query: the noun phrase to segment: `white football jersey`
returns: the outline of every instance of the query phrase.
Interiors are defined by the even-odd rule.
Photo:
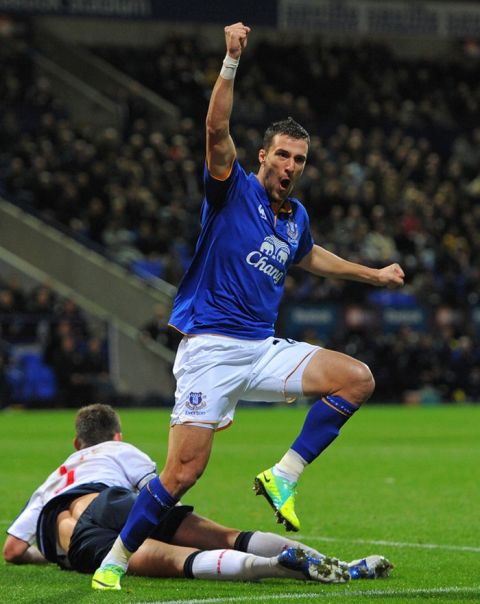
[[[107,441],[78,451],[69,456],[63,464],[53,472],[33,494],[21,513],[8,529],[8,533],[30,544],[34,543],[38,518],[44,506],[53,498],[83,484],[95,482],[102,483],[108,486],[116,486],[128,488],[133,491],[142,488],[146,482],[156,474],[156,465],[147,455],[131,444],[119,441]]]

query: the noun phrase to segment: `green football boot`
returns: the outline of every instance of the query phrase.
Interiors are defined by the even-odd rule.
[[[120,566],[112,564],[108,564],[103,567],[97,568],[92,578],[91,588],[98,590],[121,590],[121,586],[120,582],[125,573],[124,569]]]
[[[292,531],[297,532],[300,528],[300,522],[295,512],[294,508],[296,491],[295,490],[297,483],[291,482],[284,478],[274,474],[271,468],[258,474],[255,479],[253,488],[257,495],[263,495],[275,511],[275,515],[279,524],[283,523],[287,531]]]

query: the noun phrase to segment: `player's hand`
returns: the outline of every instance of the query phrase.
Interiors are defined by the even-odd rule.
[[[401,287],[404,285],[404,280],[405,276],[404,272],[398,263],[395,263],[378,270],[379,281],[378,285],[382,287],[388,287],[389,289],[393,289]]]
[[[251,30],[250,27],[246,26],[241,22],[240,22],[224,27],[226,45],[227,51],[230,57],[237,59],[239,58],[243,50],[247,45],[248,34]]]

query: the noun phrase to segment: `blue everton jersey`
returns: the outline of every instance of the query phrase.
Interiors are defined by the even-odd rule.
[[[224,182],[212,178],[205,168],[205,194],[201,217],[201,231],[192,262],[181,282],[174,302],[170,324],[185,334],[211,333],[246,339],[263,339],[274,334],[274,326],[284,288],[285,277],[290,264],[299,262],[313,247],[307,212],[298,200],[289,197],[289,210],[275,217],[265,190],[253,173],[247,175],[236,160],[230,175]]]

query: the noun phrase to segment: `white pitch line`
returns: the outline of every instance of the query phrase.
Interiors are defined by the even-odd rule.
[[[250,602],[261,601],[259,602],[286,600],[295,600],[308,598],[311,602],[313,598],[323,599],[324,598],[340,598],[379,597],[383,596],[390,597],[442,595],[480,593],[480,586],[476,587],[442,588],[415,588],[400,590],[365,590],[326,592],[306,592],[302,594],[297,593],[265,594],[257,596],[246,596],[230,597],[195,599],[189,599],[162,601],[160,600],[149,604],[214,604]]]
[[[451,551],[460,551],[480,553],[480,547],[442,544],[421,543],[399,542],[384,540],[351,539],[344,538],[328,537],[309,535],[300,535],[298,538],[308,543],[310,541],[337,542],[341,542],[353,544],[380,545],[402,548],[438,549],[441,549]]]

